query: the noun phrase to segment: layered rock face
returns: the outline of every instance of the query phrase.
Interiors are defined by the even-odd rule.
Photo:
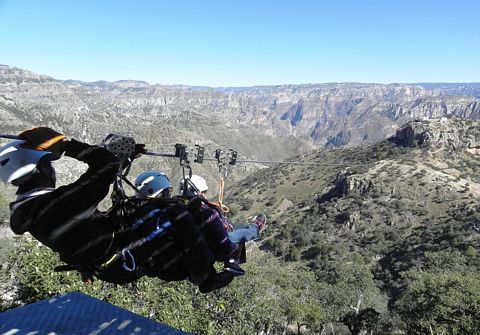
[[[0,69],[0,107],[1,131],[16,131],[31,125],[46,124],[86,140],[98,141],[108,132],[126,133],[158,147],[178,142],[200,143],[215,146],[234,147],[246,157],[268,159],[284,158],[297,152],[317,147],[354,146],[374,142],[391,136],[401,124],[413,119],[427,119],[450,115],[456,115],[472,119],[480,118],[480,84],[393,84],[389,85],[348,83],[273,86],[238,88],[217,88],[151,85],[140,81],[98,82],[61,81],[20,69],[2,65]]]
[[[308,137],[318,145],[327,147],[350,146],[375,142],[393,134],[398,126],[412,119],[428,119],[451,115],[455,115],[475,119],[480,117],[479,84],[453,84],[429,88],[418,85],[407,85],[397,84],[385,85],[348,83],[350,84],[331,84],[253,88],[242,91],[256,101],[270,118],[281,117],[283,130],[300,137]]]
[[[2,132],[16,132],[33,125],[47,125],[65,133],[92,142],[100,142],[105,135],[111,132],[134,136],[138,142],[148,143],[150,148],[170,150],[170,146],[176,143],[199,144],[207,146],[237,149],[239,153],[251,158],[272,159],[285,158],[303,146],[313,146],[306,141],[298,140],[289,136],[279,137],[272,134],[271,127],[261,129],[251,125],[255,107],[253,101],[243,94],[223,93],[208,88],[202,89],[191,87],[150,85],[143,82],[131,81],[86,83],[71,81],[58,81],[48,77],[6,66],[0,66],[0,115]]]

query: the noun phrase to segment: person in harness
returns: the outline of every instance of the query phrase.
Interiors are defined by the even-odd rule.
[[[255,221],[251,225],[235,230],[233,226],[229,223],[224,215],[224,209],[221,203],[210,202],[206,197],[208,190],[208,186],[205,179],[198,175],[192,175],[181,178],[179,182],[179,196],[189,200],[189,210],[194,216],[198,223],[202,223],[207,231],[211,233],[206,235],[208,244],[208,236],[210,235],[221,237],[239,245],[242,252],[241,256],[235,259],[229,258],[225,265],[224,269],[230,269],[230,271],[243,271],[237,264],[246,261],[245,248],[245,242],[258,238],[260,233],[266,226],[266,215],[260,214],[255,217]],[[214,252],[217,248],[210,243]]]
[[[208,186],[205,179],[198,175],[193,175],[190,177],[186,177],[179,180],[179,191],[180,195],[186,194],[187,197],[191,199],[195,197],[199,197],[206,204],[211,208],[215,209],[220,215],[223,221],[230,240],[236,243],[242,243],[259,238],[260,234],[267,226],[267,219],[265,214],[261,213],[254,216],[250,223],[243,224],[237,227],[235,227],[227,221],[223,214],[223,212],[220,204],[208,201],[207,198]]]
[[[71,139],[66,140],[64,135],[44,126],[22,132],[18,139],[0,148],[0,179],[17,187],[17,199],[10,204],[10,225],[13,232],[17,234],[28,232],[40,242],[59,254],[61,260],[69,265],[65,268],[79,270],[86,281],[94,277],[114,283],[128,283],[146,275],[169,281],[190,280],[204,293],[226,286],[234,279],[232,273],[217,273],[214,268],[215,256],[206,243],[195,219],[182,204],[167,204],[163,207],[146,206],[134,207],[120,215],[115,211],[101,212],[96,207],[108,194],[110,187],[122,166],[117,156],[103,147],[94,146]],[[55,188],[56,180],[55,171],[51,163],[63,154],[88,164],[88,169],[73,183]],[[132,155],[132,159],[144,152],[140,144]]]
[[[194,217],[198,225],[201,229],[207,243],[214,253],[217,261],[224,262],[224,270],[238,276],[245,274],[244,270],[239,265],[243,251],[242,246],[231,240],[226,230],[224,221],[222,216],[208,206],[203,206],[197,202],[196,197],[189,197],[187,207],[189,211]],[[143,199],[147,202],[162,199],[165,201],[179,201],[185,204],[185,199],[181,197],[172,198],[172,194],[173,188],[168,177],[163,172],[157,171],[146,171],[137,176],[135,180],[135,186],[136,190],[135,195],[138,199]],[[198,206],[202,206],[202,210],[199,210]]]

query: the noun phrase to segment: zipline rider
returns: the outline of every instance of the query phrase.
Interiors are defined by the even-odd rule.
[[[107,282],[124,283],[133,281],[144,275],[158,277],[164,280],[173,281],[188,279],[199,286],[202,293],[223,287],[231,281],[231,273],[217,274],[212,266],[216,258],[204,241],[201,231],[192,216],[179,203],[173,203],[157,211],[154,217],[149,216],[152,208],[140,208],[127,217],[117,217],[114,212],[100,212],[96,207],[108,194],[110,186],[122,167],[118,157],[103,147],[91,145],[74,140],[66,140],[64,135],[44,126],[21,132],[19,139],[0,148],[0,178],[5,182],[18,187],[16,200],[10,204],[11,216],[10,222],[11,228],[16,234],[30,232],[32,236],[60,255],[60,259],[81,272],[85,280],[90,280],[94,276]],[[88,165],[87,171],[71,184],[55,188],[56,178],[51,162],[60,158],[63,153]],[[131,158],[143,154],[144,148],[139,144]]]

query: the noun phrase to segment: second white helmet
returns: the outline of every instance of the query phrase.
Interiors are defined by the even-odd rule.
[[[187,177],[183,178],[180,179],[179,184],[179,191],[180,195],[184,195],[185,188],[186,186],[186,196],[188,197],[192,197],[200,193],[204,193],[208,190],[208,186],[206,180],[202,177],[198,175],[192,175],[190,179],[187,175]]]

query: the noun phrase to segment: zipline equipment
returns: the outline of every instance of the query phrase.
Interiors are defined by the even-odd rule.
[[[10,139],[14,139],[19,140],[21,139],[19,136],[15,135],[4,134],[0,134],[0,138]]]
[[[256,164],[282,164],[297,165],[320,166],[343,166],[346,164],[331,164],[310,162],[292,161],[255,160],[239,160],[237,151],[233,149],[229,149],[230,151],[228,164],[233,166],[234,165],[243,163],[247,164],[251,163]],[[185,166],[189,164],[188,157],[188,153],[186,145],[180,144],[175,144],[175,154],[159,153],[148,151],[142,153],[143,155],[152,156],[172,158],[180,158],[180,165],[184,164]],[[201,164],[205,161],[214,161],[218,162],[218,158],[211,158],[205,157],[205,150],[203,146],[196,144],[197,150],[195,157],[194,162]],[[0,138],[11,139],[21,139],[16,135],[4,134],[0,134]],[[116,149],[112,142],[109,147],[120,152],[123,151],[121,147],[117,148]],[[120,137],[123,135],[114,135]],[[222,149],[216,149],[217,151]]]
[[[182,197],[187,198],[187,194],[188,188],[192,189],[199,193],[199,191],[194,183],[190,180],[193,174],[189,158],[189,152],[186,145],[179,143],[175,144],[175,154],[163,153],[158,153],[144,150],[144,144],[136,144],[133,137],[126,136],[115,134],[110,134],[106,136],[101,145],[117,156],[122,163],[113,186],[112,201],[114,202],[112,208],[119,210],[120,217],[122,215],[123,209],[127,207],[126,204],[129,200],[124,190],[123,181],[138,193],[138,188],[126,178],[131,167],[132,160],[141,154],[149,156],[172,158],[177,158],[182,169],[182,179],[188,183],[188,187],[183,187]],[[218,168],[219,178],[219,184],[217,206],[225,213],[229,212],[229,208],[223,204],[225,193],[225,179],[228,174],[228,167],[240,164],[284,164],[314,166],[334,166],[331,164],[326,164],[311,162],[289,161],[251,160],[242,160],[238,159],[238,152],[230,147],[227,155],[223,149],[216,149],[214,153],[214,158],[205,157],[205,148],[197,143],[193,162],[201,164],[205,161],[209,161],[216,162]],[[0,138],[13,139],[19,139],[19,135],[0,134]],[[345,166],[339,164],[335,166]],[[142,150],[137,150],[141,147]]]
[[[133,183],[126,178],[129,172],[132,161],[139,146],[143,149],[137,153],[149,156],[172,158],[177,158],[182,169],[182,174],[183,180],[188,182],[188,187],[183,187],[183,197],[187,199],[187,191],[189,187],[197,192],[201,191],[190,180],[193,174],[189,158],[189,152],[186,145],[179,143],[175,144],[175,154],[163,153],[158,153],[144,150],[144,144],[136,144],[133,137],[126,136],[115,134],[109,134],[102,142],[102,146],[117,156],[122,164],[115,181],[112,199],[114,203],[112,207],[120,210],[125,207],[123,203],[128,201],[123,185],[123,181],[138,193],[138,190]],[[238,152],[231,147],[226,155],[223,149],[216,149],[213,158],[205,157],[205,148],[197,143],[193,162],[201,164],[205,161],[209,161],[216,162],[218,168],[219,178],[219,184],[217,205],[225,213],[229,212],[229,208],[222,203],[225,195],[225,179],[228,174],[228,167],[240,164],[280,164],[311,166],[335,166],[344,167],[346,164],[334,164],[310,162],[292,161],[256,160],[246,160],[238,159]],[[0,138],[13,139],[20,139],[18,135],[4,134],[0,134]]]
[[[136,146],[135,145],[135,141],[133,137],[124,136],[120,135],[113,134],[109,134],[102,142],[102,146],[106,148],[109,151],[115,154],[119,159],[122,164],[126,161],[134,154]]]

